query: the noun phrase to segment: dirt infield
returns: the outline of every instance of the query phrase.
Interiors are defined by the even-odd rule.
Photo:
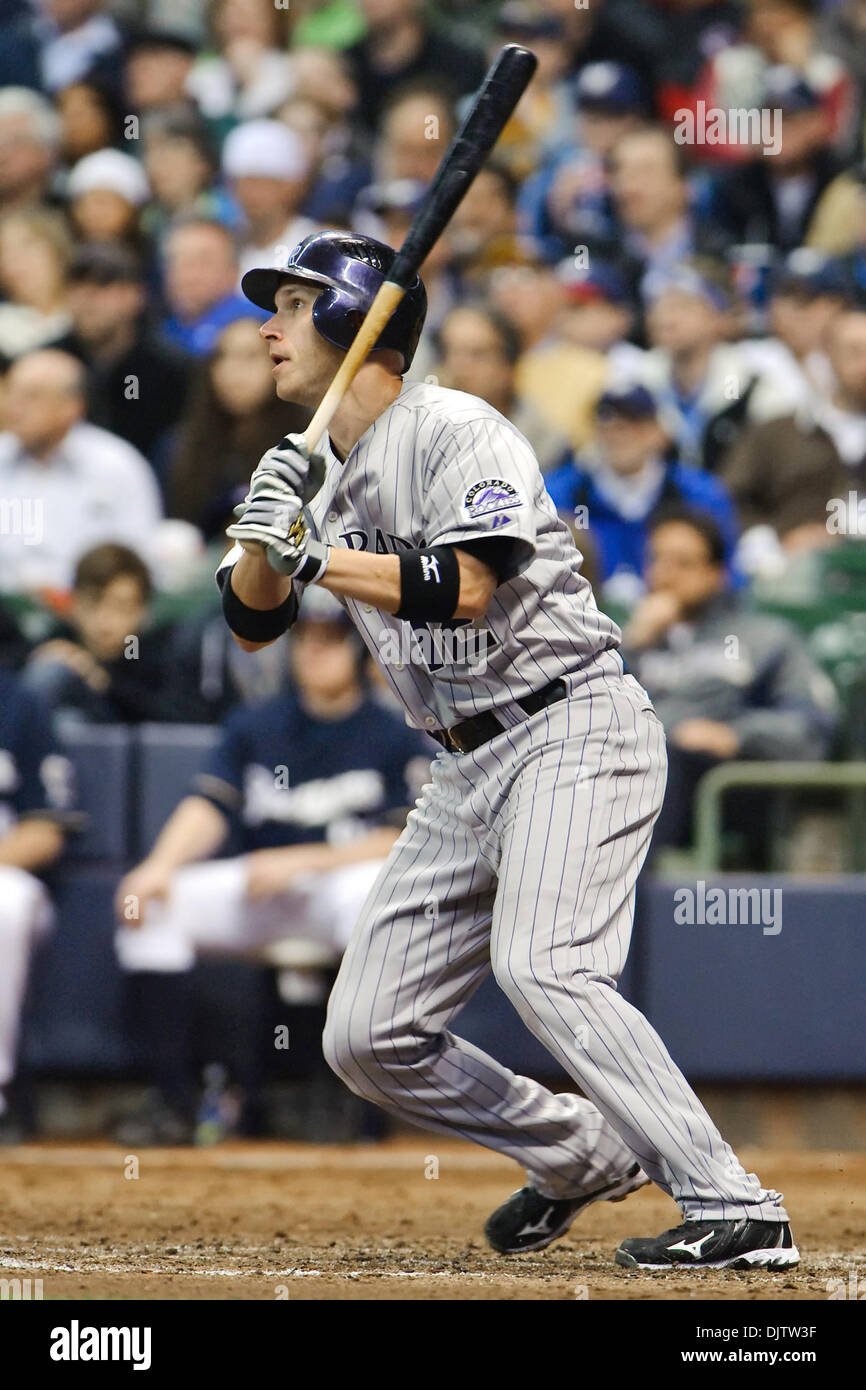
[[[748,1168],[784,1193],[803,1258],[798,1269],[784,1274],[707,1272],[697,1275],[629,1274],[614,1267],[611,1255],[621,1237],[654,1233],[679,1219],[675,1205],[655,1188],[642,1190],[621,1204],[596,1204],[577,1221],[569,1236],[539,1255],[503,1259],[488,1249],[481,1234],[484,1218],[521,1180],[515,1165],[473,1147],[423,1138],[374,1146],[229,1145],[213,1150],[151,1150],[132,1157],[114,1146],[36,1146],[0,1151],[0,1277],[41,1279],[43,1299],[578,1299],[826,1299],[839,1279],[866,1292],[866,1247],[861,1220],[866,1201],[866,1155],[752,1150],[741,1155]]]

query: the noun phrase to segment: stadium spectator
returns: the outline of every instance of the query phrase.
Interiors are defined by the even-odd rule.
[[[803,77],[821,105],[833,146],[841,153],[848,153],[857,137],[854,123],[857,101],[850,65],[833,55],[818,22],[819,5],[813,0],[747,0],[744,27],[738,43],[723,45],[714,33],[712,49],[700,55],[707,60],[691,93],[685,101],[682,92],[670,94],[680,107],[694,107],[696,98],[704,101],[708,109],[756,108],[764,104],[774,106],[765,96],[769,70],[782,65]],[[695,152],[698,156],[718,162],[719,158],[748,159],[749,149],[732,144],[707,146]],[[674,112],[661,92],[663,112],[673,118]]]
[[[646,125],[648,104],[646,92],[637,73],[620,63],[597,63],[583,68],[574,84],[575,112],[568,135],[524,184],[520,200],[521,228],[547,259],[558,260],[580,245],[594,255],[610,256],[615,250],[618,233],[609,177],[609,163],[615,148],[623,136]]]
[[[612,378],[637,375],[645,361],[643,353],[630,340],[636,330],[637,311],[624,280],[615,267],[597,258],[593,258],[588,266],[576,266],[574,259],[566,259],[557,266],[557,277],[565,287],[565,298],[558,325],[562,338],[575,345],[605,355]]]
[[[352,226],[361,233],[373,236],[396,249],[402,246],[416,213],[423,203],[427,186],[418,179],[400,178],[373,184],[361,190],[352,214]],[[434,337],[446,316],[459,300],[461,288],[452,266],[451,245],[451,228],[447,227],[434,242],[419,271],[427,292],[428,309],[418,348],[407,376],[414,380],[422,380],[431,373],[435,365]]]
[[[61,122],[54,107],[42,96],[21,86],[4,85],[0,80],[0,213],[14,208],[39,205],[48,199],[61,144]]]
[[[226,720],[217,750],[167,823],[147,858],[122,881],[117,890],[118,954],[123,969],[133,973],[139,1031],[160,1096],[121,1132],[131,1142],[180,1142],[191,1137],[195,1102],[188,975],[198,953],[245,954],[290,937],[314,942],[325,958],[338,959],[347,943],[360,908],[428,770],[432,744],[366,695],[362,680],[360,643],[339,603],[322,591],[308,592],[289,647],[295,692],[236,712]],[[240,840],[240,854],[213,862],[233,827]]]
[[[129,443],[86,421],[86,374],[83,365],[70,354],[45,348],[18,359],[7,373],[3,408],[5,428],[0,435],[0,491],[14,520],[0,550],[0,592],[32,592],[44,589],[69,590],[76,562],[83,552],[100,541],[111,539],[128,543],[134,548],[146,546],[161,517],[158,489],[147,461]]]
[[[125,96],[131,110],[140,117],[158,110],[175,110],[193,104],[188,84],[196,53],[196,44],[192,38],[178,29],[151,27],[138,30],[128,47],[125,71]]]
[[[219,163],[214,143],[206,126],[196,112],[183,108],[153,111],[142,119],[141,132],[143,164],[151,188],[151,198],[142,215],[142,228],[160,242],[174,220],[191,215],[219,221],[234,228],[240,225],[241,214],[230,194],[215,181]]]
[[[648,692],[668,735],[669,773],[665,802],[654,833],[654,845],[683,846],[690,841],[694,790],[702,774],[725,759],[820,759],[826,756],[836,727],[837,705],[831,682],[813,665],[799,636],[779,619],[747,610],[729,588],[723,535],[713,520],[684,512],[656,520],[649,533],[648,593],[636,607],[624,631],[624,650],[630,669]]]
[[[321,104],[332,120],[349,121],[358,104],[358,95],[345,52],[325,47],[311,46],[296,43],[292,48],[290,56],[293,84],[293,95]]]
[[[193,215],[179,221],[166,236],[163,249],[164,267],[164,290],[169,312],[160,326],[168,341],[199,358],[211,351],[222,328],[237,319],[250,317],[249,301],[238,293],[238,259],[235,239],[231,231],[219,222]]]
[[[256,120],[237,126],[228,136],[223,147],[222,164],[223,176],[241,209],[245,223],[239,257],[239,278],[256,266],[278,264],[306,236],[317,230],[316,224],[299,212],[310,181],[310,166],[301,138],[280,121]]]
[[[532,403],[548,421],[566,437],[573,448],[581,448],[591,435],[593,411],[608,374],[608,367],[603,354],[571,343],[560,330],[562,315],[568,304],[567,289],[552,267],[538,263],[519,266],[504,266],[493,272],[490,279],[490,301],[513,324],[520,338],[521,354],[516,371],[516,387],[520,397]]]
[[[761,149],[746,165],[736,165],[717,179],[712,216],[729,242],[770,244],[787,253],[803,243],[809,236],[813,219],[818,215],[820,201],[843,165],[839,157],[832,149],[830,124],[817,89],[792,67],[782,66],[768,69],[761,107],[782,113],[778,126],[778,150],[768,157]]]
[[[0,215],[0,306],[0,350],[11,359],[44,345],[66,330],[70,324],[67,275],[70,250],[70,239],[68,229],[61,215],[50,209],[34,207]]]
[[[569,445],[565,437],[548,423],[535,405],[518,397],[515,382],[515,372],[520,353],[519,338],[510,323],[482,302],[457,307],[448,314],[439,332],[441,351],[441,385],[477,396],[487,401],[509,420],[530,442],[543,472],[548,472],[563,463],[569,454]]]
[[[647,536],[654,519],[667,508],[686,505],[708,514],[718,523],[724,538],[724,559],[731,563],[738,534],[734,508],[722,484],[710,475],[681,463],[669,453],[670,440],[659,416],[658,403],[645,386],[625,383],[605,389],[596,408],[596,438],[593,446],[546,477],[546,487],[557,508],[579,531],[588,528],[600,577],[610,601],[629,604],[644,590]]]
[[[379,128],[388,93],[411,81],[436,79],[453,97],[472,93],[480,86],[486,67],[482,51],[454,41],[429,25],[420,0],[358,0],[367,26],[365,37],[346,51],[358,92],[358,117],[373,131]],[[390,176],[403,176],[394,170]]]
[[[70,265],[68,299],[72,322],[71,331],[51,345],[79,357],[88,370],[87,419],[129,442],[161,472],[168,441],[183,414],[192,360],[155,337],[146,320],[146,286],[141,268],[133,253],[121,245],[92,243],[81,247]]]
[[[352,136],[351,128],[334,121],[327,109],[321,102],[295,95],[281,106],[277,117],[300,140],[311,172],[301,211],[317,224],[342,226],[348,222],[350,210],[360,190],[369,183],[371,174],[368,160],[361,155]]]
[[[572,114],[568,75],[570,56],[565,40],[565,26],[562,19],[534,0],[507,0],[500,8],[495,20],[496,41],[501,44],[516,43],[529,48],[536,56],[538,65],[532,80],[497,144],[497,157],[515,182],[524,180],[536,169],[543,155],[563,142],[569,136]]]
[[[427,183],[433,178],[452,137],[455,127],[453,107],[446,92],[438,86],[427,83],[397,90],[384,107],[381,134],[374,145],[374,168],[377,181],[411,179]]]
[[[449,228],[449,250],[450,260],[461,281],[481,291],[490,272],[500,266],[525,263],[529,258],[529,246],[518,234],[516,203],[517,185],[507,166],[492,158],[481,169],[453,215]]]
[[[123,545],[104,543],[85,552],[77,562],[64,629],[35,648],[22,675],[22,688],[38,696],[52,712],[59,732],[73,722],[130,724],[175,717],[172,667],[169,660],[170,633],[150,628],[151,576],[140,556]]]
[[[632,286],[638,290],[649,272],[669,273],[678,269],[682,261],[696,254],[715,254],[723,248],[723,239],[716,228],[698,215],[693,207],[682,146],[678,145],[667,130],[661,127],[649,126],[624,135],[616,144],[610,156],[610,184],[621,244],[617,262]],[[613,258],[615,248],[609,247],[606,254]]]
[[[80,160],[71,171],[66,187],[70,217],[81,240],[115,242],[128,245],[141,254],[145,249],[139,221],[142,209],[149,200],[150,192],[145,172],[137,159],[119,150],[103,149]]]
[[[14,83],[54,93],[95,72],[111,76],[115,71],[124,43],[124,31],[109,11],[107,0],[45,0],[41,6],[27,13],[5,28],[0,46],[0,87]]]
[[[827,546],[839,531],[830,530],[831,502],[839,498],[847,505],[849,491],[862,492],[866,483],[866,308],[855,306],[840,310],[831,321],[827,346],[834,380],[829,394],[804,393],[794,411],[780,418],[759,424],[745,433],[727,460],[722,476],[734,499],[743,529],[744,566],[757,572],[767,564],[776,566],[780,545],[786,553]],[[859,514],[847,519],[847,530],[861,535]]]
[[[292,59],[286,52],[289,22],[293,16],[288,6],[280,7],[267,0],[215,0],[209,7],[210,41],[204,52],[198,54],[186,82],[186,89],[208,121],[226,123],[234,119],[246,121],[271,115],[291,92],[294,75]]]
[[[36,700],[22,690],[18,677],[0,665],[0,762],[4,771],[0,787],[0,949],[3,965],[0,975],[0,1144],[18,1143],[24,1138],[24,1125],[14,1090],[22,1009],[34,951],[51,930],[54,915],[47,875],[62,853],[68,831],[76,826],[72,769],[68,759],[61,754],[54,743],[47,714]]]
[[[572,0],[544,0],[544,12],[557,18],[562,25],[570,72],[575,73],[588,64],[603,61],[623,62],[636,69],[647,84],[652,79],[660,56],[672,46],[665,34],[657,6],[649,6],[642,0],[609,0],[577,7]],[[695,0],[684,0],[687,8],[695,8]],[[678,13],[675,26],[679,29],[683,17]]]
[[[119,94],[111,84],[94,76],[70,84],[57,94],[56,103],[62,126],[61,153],[65,164],[73,165],[85,157],[106,148],[119,147],[124,137],[124,109]]]
[[[726,341],[732,324],[733,296],[724,267],[706,258],[696,258],[669,272],[648,275],[644,281],[647,304],[647,328],[651,349],[644,358],[639,374],[663,405],[671,431],[683,462],[715,472],[742,429],[749,423],[783,415],[796,406],[800,388],[789,379],[780,379],[773,373],[761,373],[756,359],[738,343]]]
[[[741,347],[750,362],[764,375],[771,375],[798,402],[817,391],[819,395],[831,394],[833,387],[832,371],[827,353],[828,337],[833,322],[845,303],[849,289],[843,266],[805,245],[790,253],[771,278],[768,318],[772,337],[742,341]]]
[[[853,134],[850,151],[855,157],[861,152],[859,133],[863,131],[866,114],[864,107],[864,94],[866,90],[866,44],[863,39],[866,32],[866,8],[861,0],[842,0],[837,4],[816,15],[817,27],[815,51],[824,55],[833,54],[853,87],[850,97],[853,118],[850,123]]]
[[[167,481],[170,513],[204,528],[207,514],[223,507],[228,514],[227,497],[238,485],[247,483],[251,472],[261,455],[287,434],[307,427],[309,411],[280,401],[274,394],[270,359],[259,332],[260,321],[249,316],[235,320],[220,331],[211,354],[201,367],[178,442],[177,453]]]

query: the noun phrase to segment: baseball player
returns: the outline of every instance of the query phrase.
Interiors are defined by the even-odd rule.
[[[300,437],[288,437],[262,458],[230,535],[238,542],[218,571],[227,622],[244,648],[265,646],[295,620],[306,586],[322,585],[342,601],[410,722],[442,743],[430,777],[361,912],[330,1000],[324,1042],[328,1063],[355,1092],[421,1126],[469,1138],[518,1160],[528,1179],[487,1221],[487,1239],[501,1253],[537,1250],[551,1243],[591,1201],[619,1199],[652,1179],[680,1205],[685,1223],[654,1238],[624,1240],[615,1257],[625,1267],[787,1267],[799,1261],[781,1196],[744,1171],[647,1020],[616,991],[631,933],[635,884],[662,800],[666,773],[664,734],[645,691],[622,669],[619,629],[597,609],[573,540],[546,493],[535,457],[518,430],[482,400],[430,384],[403,382],[426,314],[425,291],[415,280],[332,418],[322,455],[308,455]],[[243,292],[272,315],[262,327],[279,398],[313,408],[319,403],[395,254],[372,239],[325,231],[301,241],[283,267],[248,271]],[[511,1072],[449,1031],[449,1023],[490,969],[525,1023],[578,1085],[584,1096],[558,1095]]]

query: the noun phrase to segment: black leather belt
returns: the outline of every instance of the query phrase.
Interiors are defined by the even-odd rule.
[[[431,730],[431,735],[449,751],[459,753],[467,753],[473,751],[506,730],[507,726],[502,724],[492,712],[485,712],[444,730]],[[566,697],[569,690],[565,679],[560,678],[553,681],[541,690],[516,701],[529,717]]]

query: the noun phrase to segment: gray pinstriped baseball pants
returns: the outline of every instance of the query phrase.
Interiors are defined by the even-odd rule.
[[[353,1091],[423,1127],[465,1137],[514,1158],[526,1168],[530,1182],[548,1197],[578,1196],[619,1178],[637,1161],[647,1175],[678,1202],[687,1218],[787,1220],[780,1196],[746,1173],[645,1018],[614,987],[626,959],[632,926],[636,881],[663,798],[666,773],[665,735],[644,691],[611,660],[568,697],[465,755],[439,754],[426,787],[370,894],[344,958],[329,1004],[324,1043],[328,1063]],[[491,969],[524,1022],[587,1097],[559,1095],[515,1074],[448,1030],[448,1024]]]

